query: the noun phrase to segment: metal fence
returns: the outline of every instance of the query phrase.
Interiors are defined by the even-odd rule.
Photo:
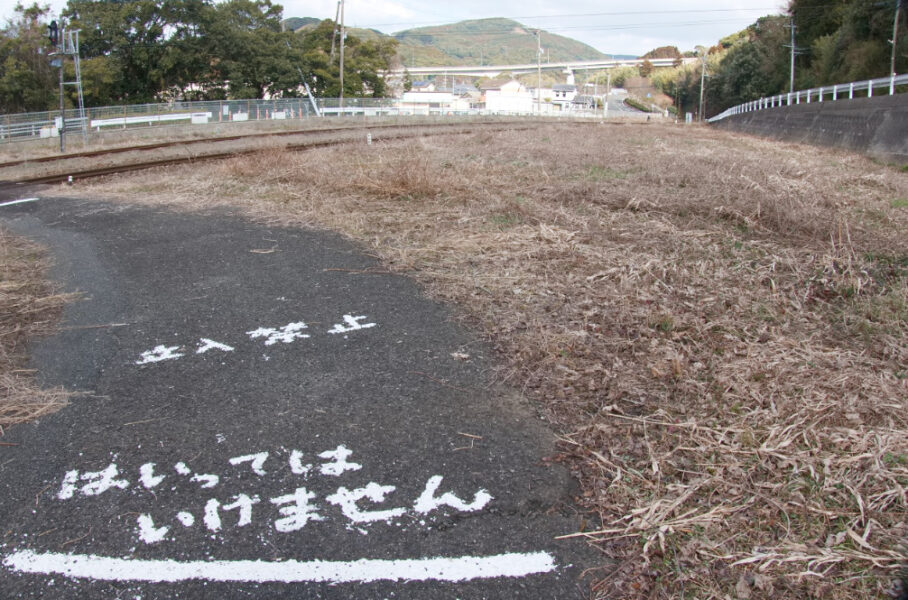
[[[65,110],[64,134],[68,136],[89,135],[105,131],[134,129],[168,125],[196,125],[200,124],[305,119],[317,116],[334,117],[475,116],[533,116],[539,114],[534,111],[489,111],[482,108],[406,103],[394,98],[372,98],[316,99],[312,104],[308,98],[294,98],[271,100],[242,100],[165,103],[86,108],[83,116],[78,109]],[[5,143],[59,137],[61,118],[59,111],[0,115],[0,143]],[[603,111],[570,110],[544,113],[545,117],[603,117]]]
[[[883,95],[893,95],[899,91],[897,86],[908,85],[908,74],[830,86],[823,86],[759,99],[732,107],[708,120],[708,122],[715,122],[734,115],[784,106],[789,106],[804,103],[834,101],[859,97],[871,97],[875,94],[875,90],[882,90]]]

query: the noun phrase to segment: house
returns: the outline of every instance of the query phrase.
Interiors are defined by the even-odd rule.
[[[596,110],[600,103],[599,99],[595,96],[591,95],[576,95],[571,102],[570,110],[589,111]]]
[[[551,103],[554,97],[554,90],[550,87],[543,87],[539,89],[538,98],[544,103]],[[537,88],[533,87],[528,89],[529,92],[534,101],[537,99]]]
[[[416,92],[436,92],[436,87],[434,83],[426,80],[422,81],[413,82],[411,86],[411,91]]]
[[[487,111],[515,113],[532,113],[534,99],[525,86],[518,81],[500,79],[492,80],[480,85],[481,99]]]
[[[552,103],[561,107],[562,110],[569,108],[578,93],[577,87],[572,84],[555,84],[552,89]]]
[[[437,114],[444,114],[450,111],[455,100],[454,95],[448,92],[426,91],[410,91],[403,94],[400,101],[400,108],[403,113],[408,114],[422,115]]]

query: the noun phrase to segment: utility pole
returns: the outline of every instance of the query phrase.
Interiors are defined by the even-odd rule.
[[[332,37],[332,43],[329,60],[333,61],[335,54],[335,49],[338,32],[339,18],[341,2],[338,0],[337,6],[336,15],[334,23],[334,29]]]
[[[897,0],[893,28],[892,50],[890,72],[892,77],[895,77],[896,73],[896,67],[895,69],[898,37],[898,27],[903,0]]]
[[[795,65],[795,57],[797,53],[797,49],[795,41],[796,25],[795,26],[793,16],[788,25],[791,31],[790,38],[790,44],[787,46],[791,48],[790,63],[790,81],[789,94],[794,93]]]
[[[597,103],[599,98],[598,93],[598,75],[594,77],[594,104],[596,101]],[[598,110],[598,105],[594,105],[594,110]]]
[[[607,85],[605,98],[604,105],[604,117],[608,117],[608,105],[610,93],[611,69],[607,69]]]
[[[541,56],[542,52],[541,45],[541,30],[537,29],[536,31],[537,43],[537,100],[536,104],[537,108],[537,114],[541,116]]]
[[[340,73],[339,77],[340,81],[340,87],[339,106],[341,110],[341,116],[343,116],[344,96],[344,59],[345,37],[344,14],[344,0],[340,0],[340,17],[341,21],[340,36]]]
[[[706,68],[707,64],[708,50],[703,47],[701,57],[702,64],[701,73],[701,78],[700,95],[698,116],[698,120],[702,123],[704,115],[704,100],[705,78]]]

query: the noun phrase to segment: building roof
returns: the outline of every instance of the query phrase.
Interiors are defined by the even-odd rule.
[[[594,105],[597,103],[597,99],[595,96],[587,95],[578,95],[572,100],[572,104],[577,104]]]
[[[577,91],[577,86],[570,84],[555,84],[552,89],[555,91]]]
[[[474,84],[470,83],[468,84],[462,83],[454,84],[453,91],[456,94],[464,94],[478,91]]]
[[[486,82],[480,85],[479,88],[481,90],[488,90],[501,89],[505,85],[516,80],[510,79],[505,79],[494,79]]]

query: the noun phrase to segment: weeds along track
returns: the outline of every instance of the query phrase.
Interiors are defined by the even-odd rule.
[[[489,120],[447,123],[380,124],[247,134],[153,143],[73,153],[60,156],[45,156],[0,163],[0,188],[25,184],[55,183],[72,179],[83,179],[162,166],[235,157],[255,153],[267,148],[279,147],[286,150],[300,150],[358,142],[366,142],[366,134],[370,135],[369,141],[381,141],[430,135],[472,133],[478,131],[512,131],[528,129],[541,124],[540,120]]]

